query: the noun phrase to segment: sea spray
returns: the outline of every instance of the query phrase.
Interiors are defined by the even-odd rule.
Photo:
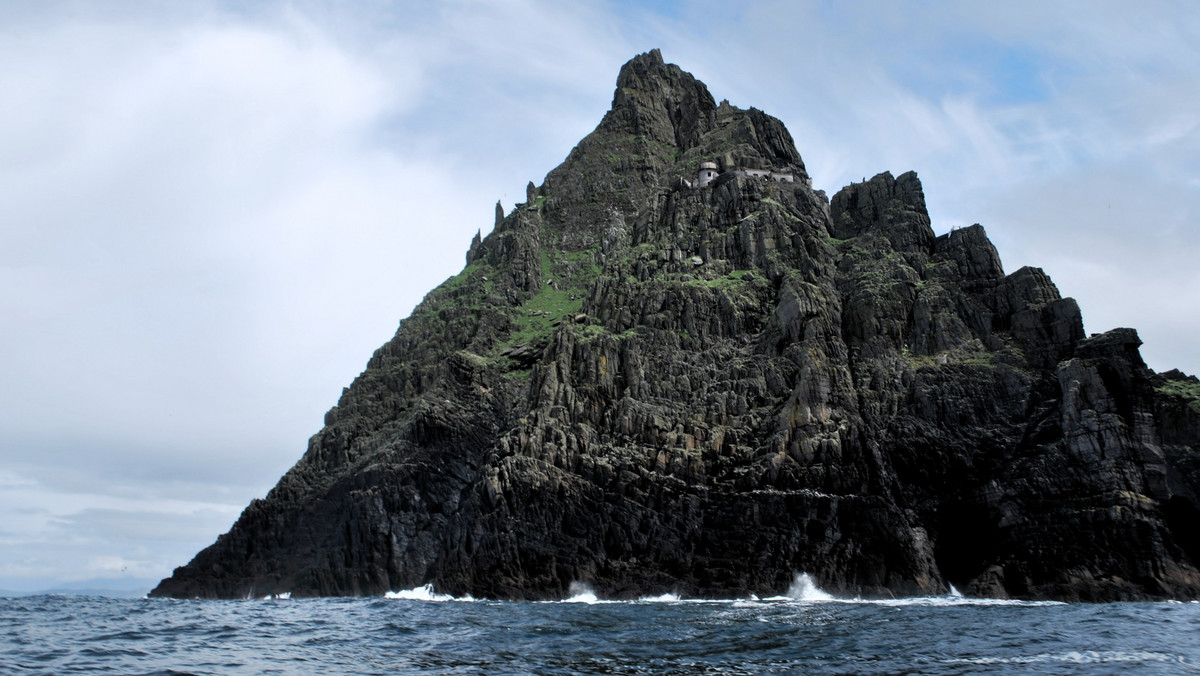
[[[639,601],[643,602],[664,603],[669,603],[680,602],[681,598],[677,594],[669,593],[665,593],[654,596],[648,596],[640,598]]]
[[[574,581],[570,583],[568,590],[569,596],[564,602],[593,604],[598,602],[598,599],[593,588],[585,582]]]
[[[392,599],[426,601],[440,602],[451,601],[474,601],[474,598],[469,595],[460,598],[447,594],[440,594],[436,592],[432,584],[430,583],[407,590],[395,591],[390,591],[385,593],[385,598]]]
[[[808,573],[801,573],[796,575],[786,594],[787,597],[793,600],[808,601],[828,601],[835,600],[833,596],[825,592],[818,587],[816,583]]]

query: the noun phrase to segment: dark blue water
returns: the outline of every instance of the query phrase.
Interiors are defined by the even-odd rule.
[[[901,674],[1039,673],[1048,674],[1200,674],[1200,603],[1079,605],[978,602],[949,598],[875,602],[769,600],[765,601],[576,603],[470,602],[389,598],[233,601],[128,600],[91,597],[41,596],[0,600],[0,674],[564,674]]]

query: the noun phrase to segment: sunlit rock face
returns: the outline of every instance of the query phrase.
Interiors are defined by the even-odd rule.
[[[705,86],[652,50],[622,67],[611,109],[596,128],[486,236],[470,243],[467,268],[430,293],[343,394],[300,460],[265,498],[250,504],[232,529],[158,586],[155,596],[371,595],[430,584],[439,592],[489,598],[564,598],[574,583],[585,583],[601,597],[768,595],[786,592],[801,571],[837,595],[887,596],[944,593],[951,583],[966,594],[1078,600],[1194,598],[1200,595],[1200,382],[1176,372],[1156,376],[1145,367],[1130,328],[1085,338],[1080,309],[1037,268],[1007,274],[980,225],[934,236],[917,174],[882,174],[828,197],[813,188],[788,130],[772,116],[715,102]]]

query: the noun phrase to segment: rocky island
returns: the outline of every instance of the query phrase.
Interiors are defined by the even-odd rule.
[[[1200,598],[1200,380],[1175,371],[1157,375],[1145,366],[1132,328],[1085,335],[1080,308],[1035,267],[1007,273],[980,225],[934,235],[917,174],[880,174],[828,197],[813,187],[787,128],[765,112],[716,102],[704,85],[654,51],[636,57],[621,69],[611,108],[600,124],[508,214],[498,207],[493,232],[471,242],[464,270],[428,294],[342,395],[300,460],[262,500],[253,500],[230,530],[152,591],[153,596],[224,598],[272,595],[370,595],[432,583],[439,592],[502,599],[563,598],[572,582],[589,583],[601,597],[626,598],[662,593],[721,598],[782,593],[800,571],[834,594],[870,597],[945,593],[951,584],[967,595],[1091,601]]]

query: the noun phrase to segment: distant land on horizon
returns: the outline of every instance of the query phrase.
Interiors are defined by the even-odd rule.
[[[117,579],[93,579],[75,582],[57,584],[51,587],[29,590],[0,589],[0,596],[7,597],[50,595],[76,595],[99,596],[118,598],[138,598],[146,595],[158,583],[155,579],[119,578]]]

